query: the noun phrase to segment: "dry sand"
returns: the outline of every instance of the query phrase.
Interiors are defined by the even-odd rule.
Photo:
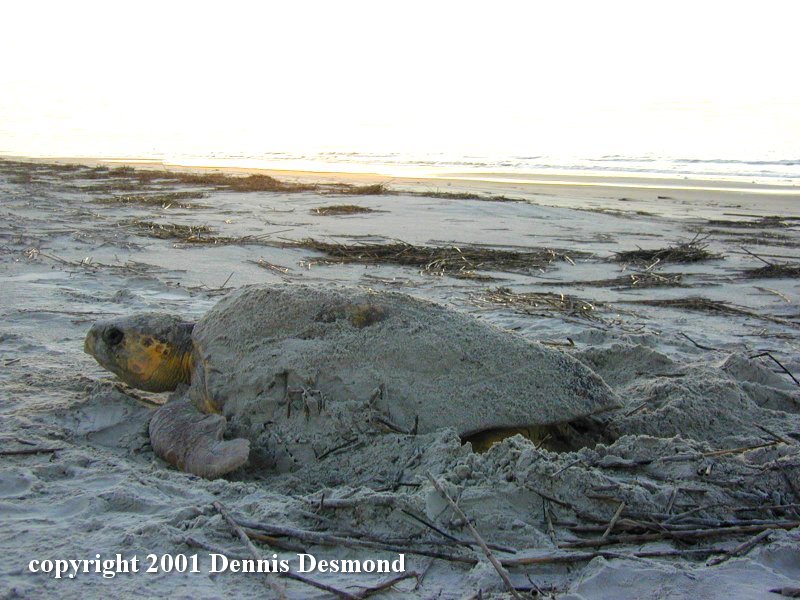
[[[451,180],[387,181],[395,189],[501,194],[524,199],[518,203],[430,197],[414,194],[359,196],[233,191],[109,176],[105,171],[0,162],[1,246],[0,410],[2,414],[0,482],[1,597],[273,597],[267,576],[255,574],[207,574],[208,552],[190,544],[222,547],[231,558],[248,552],[212,504],[219,500],[237,519],[259,522],[269,534],[277,526],[365,539],[407,549],[406,568],[420,574],[379,593],[384,597],[456,598],[507,594],[502,581],[480,551],[454,544],[448,536],[471,541],[470,533],[425,477],[430,471],[457,500],[485,541],[516,553],[495,549],[517,588],[560,598],[769,598],[771,589],[800,587],[800,420],[797,276],[765,279],[742,276],[747,269],[800,260],[800,195],[781,189],[725,183],[646,182],[570,180],[570,184]],[[82,340],[91,321],[143,310],[166,310],[197,319],[227,291],[246,284],[272,282],[359,286],[401,291],[441,303],[570,353],[600,374],[625,402],[624,408],[565,426],[566,447],[557,453],[515,436],[478,455],[450,430],[418,435],[355,436],[341,448],[293,474],[249,468],[226,480],[206,481],[173,470],[154,457],[145,434],[152,396],[126,389],[82,352]],[[495,281],[433,275],[418,268],[387,264],[328,264],[321,253],[279,244],[309,238],[346,244],[401,240],[410,244],[521,249],[548,247],[573,255],[541,269],[506,271],[467,269]],[[200,574],[81,575],[70,581],[28,572],[29,560],[196,553],[202,558]],[[633,264],[611,260],[620,251],[663,248],[699,236],[718,259],[686,264]],[[211,227],[222,237],[251,236],[245,244],[195,244],[153,237],[131,220]],[[396,552],[321,544],[297,532],[284,540],[323,558],[396,558]],[[206,195],[147,205],[94,202],[111,197],[195,190]],[[390,576],[312,574],[308,576],[354,594]],[[313,208],[348,203],[376,211],[345,216],[318,216]],[[328,593],[280,578],[287,598],[328,597]],[[716,303],[663,306],[632,303],[699,297]],[[294,559],[296,551],[259,543],[260,553]],[[642,287],[651,272],[680,287]],[[467,562],[431,558],[411,551],[441,551]],[[334,179],[330,174],[283,174],[295,180]],[[522,306],[521,293],[553,293],[567,296],[539,296]],[[339,180],[374,182],[387,178],[338,175]],[[724,553],[759,535],[738,557]],[[785,220],[755,221],[775,214]]]

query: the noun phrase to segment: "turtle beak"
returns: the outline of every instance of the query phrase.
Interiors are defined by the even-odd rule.
[[[85,352],[95,357],[96,353],[96,344],[98,333],[97,327],[98,326],[94,325],[87,334],[84,343],[84,352]]]

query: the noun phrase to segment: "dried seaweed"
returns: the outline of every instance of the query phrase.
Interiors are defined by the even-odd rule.
[[[708,251],[708,244],[702,239],[695,238],[690,241],[658,249],[640,249],[615,253],[614,261],[618,262],[638,264],[650,269],[659,264],[666,263],[691,263],[722,258],[722,255]]]
[[[765,315],[721,301],[696,296],[683,298],[667,299],[622,300],[621,303],[637,304],[650,306],[681,309],[720,315],[734,315],[750,317],[790,326],[798,326],[799,324],[793,321],[769,315]]]
[[[713,226],[719,226],[731,228],[783,228],[790,227],[792,224],[786,221],[793,220],[791,217],[773,215],[769,216],[763,216],[753,220],[708,220],[706,223]]]
[[[474,193],[462,192],[415,192],[397,192],[406,195],[418,196],[428,198],[454,200],[475,200],[493,202],[523,202],[523,199],[516,199],[501,195],[483,195]]]
[[[764,264],[764,267],[744,271],[740,274],[746,278],[796,278],[800,273],[800,263],[774,263],[751,251],[744,247],[741,248],[746,253]]]
[[[507,287],[499,287],[474,296],[473,300],[482,303],[490,303],[497,306],[508,308],[524,314],[549,316],[550,313],[560,313],[567,316],[595,320],[600,319],[595,312],[604,305],[588,301],[571,295],[546,292],[533,292],[515,293]]]
[[[745,315],[752,316],[756,314],[745,309],[736,307],[725,302],[696,296],[691,297],[672,299],[655,299],[625,300],[620,302],[639,304],[651,306],[662,307],[678,308],[703,312],[736,315]]]
[[[260,174],[245,176],[237,176],[218,173],[177,173],[170,173],[171,177],[186,184],[209,186],[228,189],[239,192],[256,192],[260,191],[279,192],[294,192],[313,191],[317,189],[317,185],[284,182],[269,176]]]
[[[718,229],[705,231],[709,235],[713,235],[724,240],[736,242],[737,244],[796,248],[800,246],[800,239],[794,236],[778,231],[769,231],[763,230],[754,232],[750,229],[729,231]]]
[[[371,208],[354,205],[342,204],[344,205],[331,205],[314,208],[310,210],[311,214],[322,216],[336,216],[343,215],[360,214],[378,212]]]
[[[358,186],[349,184],[332,184],[319,186],[321,189],[330,193],[336,193],[348,195],[385,195],[391,193],[386,185],[380,183],[378,184],[371,184]]]
[[[177,239],[183,241],[202,243],[208,243],[200,240],[204,235],[213,236],[215,230],[209,226],[205,225],[188,225],[173,223],[161,223],[136,219],[126,221],[122,224],[136,228],[140,234],[159,239]]]
[[[186,202],[183,200],[202,198],[206,196],[206,193],[185,191],[183,192],[171,192],[152,194],[136,194],[117,196],[112,196],[93,200],[92,203],[115,206],[124,205],[147,206],[147,207],[154,206],[166,209],[171,208],[189,209],[210,208],[209,206],[195,203]]]
[[[319,264],[338,264],[349,263],[372,264],[391,264],[418,267],[425,274],[459,276],[466,278],[477,278],[468,273],[484,270],[515,272],[527,272],[533,270],[544,270],[557,260],[568,260],[568,256],[564,251],[542,248],[521,252],[501,249],[471,246],[417,246],[403,242],[398,242],[383,244],[362,244],[350,245],[324,242],[312,239],[306,239],[301,241],[285,243],[284,247],[298,247],[325,253],[330,259],[315,262]],[[571,255],[585,256],[586,253],[576,252]]]
[[[139,235],[160,239],[168,239],[188,244],[211,245],[238,245],[257,244],[268,245],[267,238],[271,236],[271,233],[255,236],[247,236],[235,237],[218,235],[216,230],[206,225],[189,225],[173,223],[163,223],[136,219],[124,221],[120,224],[134,228]]]
[[[688,287],[683,281],[684,274],[678,273],[673,273],[665,274],[648,271],[625,274],[616,278],[601,280],[580,281],[562,282],[562,285],[589,286],[594,287],[608,287],[614,289],[642,289],[660,287]]]
[[[776,263],[769,264],[759,268],[750,269],[742,271],[741,275],[746,278],[754,279],[761,278],[800,278],[800,263]]]

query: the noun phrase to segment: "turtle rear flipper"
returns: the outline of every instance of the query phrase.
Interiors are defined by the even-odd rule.
[[[201,414],[189,399],[183,398],[166,403],[154,412],[149,425],[150,440],[155,453],[165,461],[182,470],[212,480],[242,466],[248,459],[250,449],[249,442],[243,439],[223,440],[222,437],[227,425],[225,417],[215,414]]]

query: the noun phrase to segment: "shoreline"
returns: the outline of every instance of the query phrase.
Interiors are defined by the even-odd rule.
[[[791,217],[800,217],[800,186],[759,183],[704,178],[693,179],[624,174],[616,175],[531,173],[516,175],[505,173],[445,173],[426,176],[396,176],[387,174],[334,171],[311,171],[229,166],[184,166],[157,160],[137,158],[63,157],[41,158],[8,155],[0,158],[12,161],[52,164],[79,164],[92,167],[103,166],[133,167],[138,169],[201,173],[213,172],[242,175],[267,175],[283,181],[308,184],[337,183],[357,185],[381,184],[389,186],[394,192],[472,194],[501,196],[547,206],[652,215],[674,218],[702,218],[722,214],[737,217],[755,217],[776,214]]]

